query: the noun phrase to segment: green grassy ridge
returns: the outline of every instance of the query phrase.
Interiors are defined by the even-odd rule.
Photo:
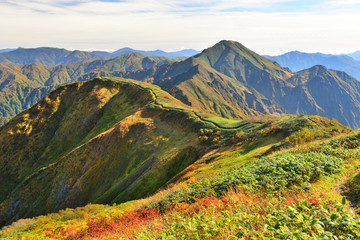
[[[250,123],[251,121],[246,122],[239,120],[234,120],[218,117],[210,114],[206,114],[193,109],[174,99],[168,100],[170,96],[166,96],[167,94],[161,90],[157,87],[151,86],[153,87],[142,87],[143,83],[133,81],[128,84],[133,84],[142,89],[145,89],[151,92],[154,97],[154,104],[158,106],[163,109],[172,110],[178,110],[187,112],[195,116],[200,120],[216,127],[221,130],[234,130],[242,128],[245,125]],[[162,98],[157,97],[161,94],[163,95],[165,94],[166,98],[162,97]],[[266,120],[262,120],[261,123],[262,123]]]
[[[159,89],[148,90],[149,86],[139,87],[139,83],[129,80],[108,80],[96,79],[89,82],[66,85],[59,88],[41,102],[11,121],[0,129],[0,133],[18,132],[17,128],[23,130],[25,136],[37,130],[28,124],[24,129],[22,121],[26,119],[36,118],[37,114],[28,116],[35,109],[44,109],[43,114],[53,116],[48,119],[57,119],[59,125],[49,124],[56,133],[44,148],[38,149],[41,156],[36,165],[30,166],[23,162],[23,183],[7,180],[8,185],[1,188],[5,196],[9,193],[7,199],[1,203],[1,218],[5,221],[12,221],[14,214],[5,209],[11,209],[23,216],[34,216],[66,207],[83,205],[89,201],[109,202],[142,197],[155,191],[168,180],[198,158],[203,146],[197,147],[197,135],[188,124],[191,119],[179,124],[179,116],[188,117],[190,114],[180,115],[172,113],[177,121],[168,121],[169,110],[164,111],[158,107],[152,106],[155,100],[154,93],[161,96],[156,99],[166,105],[183,106],[178,101]],[[77,135],[81,128],[74,132],[72,128],[78,124],[72,120],[78,121],[80,117],[87,122],[96,124],[80,136]],[[62,107],[62,95],[66,99],[67,94],[73,90],[78,91],[79,100],[72,101]],[[7,135],[8,145],[2,145],[2,153],[10,151],[11,135]],[[42,105],[60,98],[60,102],[49,108]],[[9,177],[5,164],[2,176]],[[13,155],[12,165],[16,159],[23,159],[18,155]],[[96,111],[88,111],[98,104],[100,109]],[[26,154],[27,150],[22,148],[17,154]],[[40,195],[35,202],[29,201],[36,195]],[[102,175],[102,181],[98,181],[93,177]],[[23,205],[31,206],[29,211],[24,209]],[[98,168],[104,164],[109,167],[105,169]],[[119,85],[123,92],[117,93]],[[143,178],[149,178],[153,181],[144,180],[139,181]],[[89,162],[90,166],[84,167],[85,162]],[[67,181],[61,188],[58,184]],[[44,192],[45,189],[52,189],[52,192]],[[104,99],[108,99],[102,103],[96,103]],[[82,114],[85,109],[88,116]],[[62,141],[64,135],[68,141]],[[8,193],[16,186],[14,192]],[[110,149],[114,155],[109,155]],[[136,169],[142,169],[139,174]],[[136,139],[136,135],[143,136]],[[67,196],[66,200],[60,196]],[[47,129],[42,128],[40,132]],[[20,144],[31,146],[20,142]],[[73,189],[71,194],[67,193]]]

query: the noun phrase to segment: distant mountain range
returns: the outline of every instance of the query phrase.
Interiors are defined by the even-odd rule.
[[[95,60],[98,59],[104,59],[104,58],[94,54],[77,50],[73,51],[69,51],[65,49],[53,48],[43,47],[41,48],[36,48],[30,49],[20,48],[13,51],[5,52],[0,54],[0,63],[11,64],[25,64],[32,63],[36,62],[48,66],[53,66],[61,64],[72,63],[77,63]]]
[[[5,49],[0,49],[0,53],[3,53],[13,51],[17,49],[13,48],[15,49],[11,48],[7,48]]]
[[[360,61],[360,51],[356,51],[356,52],[348,54],[347,55],[353,58],[358,61]]]
[[[189,57],[197,54],[201,51],[199,51],[192,49],[186,49],[178,51],[172,52],[167,52],[160,50],[150,51],[138,50],[130,48],[122,48],[118,50],[113,52],[99,51],[94,51],[90,52],[96,55],[108,58],[112,58],[120,56],[124,54],[134,53],[138,53],[142,54],[146,56],[161,56],[170,58],[185,57]]]
[[[4,49],[0,50],[0,63],[9,64],[16,64],[21,65],[36,62],[48,66],[54,66],[62,64],[76,63],[80,63],[87,62],[95,60],[101,60],[114,58],[125,54],[134,53],[139,53],[151,57],[155,56],[160,57],[176,58],[187,57],[197,54],[200,51],[189,49],[173,52],[166,52],[159,50],[153,51],[149,51],[137,50],[129,48],[123,48],[118,50],[114,52],[96,51],[90,52],[75,50],[76,51],[70,51],[65,49],[45,47],[39,48],[32,48]]]
[[[295,72],[309,68],[316,65],[322,65],[328,68],[341,71],[345,71],[350,75],[360,80],[360,52],[356,52],[352,54],[345,55],[345,54],[340,55],[336,55],[319,53],[306,53],[297,51],[293,51],[280,55],[276,56],[272,56],[264,55],[268,58],[277,62],[281,65],[290,69]]]

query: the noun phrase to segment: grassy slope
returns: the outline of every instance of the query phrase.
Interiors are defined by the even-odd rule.
[[[192,75],[184,77],[183,75],[179,75],[172,79],[168,79],[167,84],[172,81],[176,82],[179,78],[180,83],[167,89],[169,93],[196,109],[207,112],[213,113],[220,116],[229,118],[242,119],[252,116],[260,116],[264,114],[279,114],[285,112],[273,102],[269,101],[263,96],[252,89],[243,85],[243,84],[204,65],[198,65],[191,70]]]
[[[122,80],[118,82],[97,79],[89,82],[66,85],[53,92],[32,108],[22,113],[0,129],[1,138],[1,182],[6,183],[1,186],[1,202],[7,197],[1,206],[2,222],[20,215],[27,216],[36,215],[69,206],[78,206],[90,201],[108,202],[117,197],[118,200],[143,196],[154,191],[175,174],[196,159],[201,148],[196,147],[196,135],[189,124],[195,120],[187,119],[187,114],[177,114],[175,109],[166,111],[151,105],[155,101],[165,106],[172,106],[181,109],[183,104],[159,89],[148,90],[144,85],[139,86],[134,82]],[[154,175],[161,176],[158,182],[148,182],[143,191],[135,190],[136,180]],[[35,202],[31,196],[41,196]],[[30,211],[25,209],[25,206],[30,207]],[[94,193],[93,188],[98,189]]]

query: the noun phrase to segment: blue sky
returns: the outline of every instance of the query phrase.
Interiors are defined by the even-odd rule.
[[[47,46],[89,50],[93,49],[114,50],[124,47],[129,47],[148,50],[161,49],[169,51],[187,48],[203,49],[211,46],[222,39],[229,39],[238,41],[257,52],[264,54],[274,54],[294,50],[309,52],[339,53],[360,50],[360,33],[358,25],[360,21],[360,0],[344,0],[340,1],[330,0],[220,0],[216,1],[208,0],[189,1],[185,0],[58,0],[51,1],[41,0],[0,0],[0,27],[1,31],[0,48],[29,47]]]

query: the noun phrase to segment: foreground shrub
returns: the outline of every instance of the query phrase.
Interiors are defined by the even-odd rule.
[[[230,189],[236,189],[240,184],[251,191],[265,190],[278,191],[285,191],[294,186],[301,190],[308,188],[308,184],[317,180],[322,176],[330,175],[340,171],[342,164],[342,160],[334,156],[328,156],[322,153],[284,153],[271,156],[265,157],[258,161],[249,163],[239,168],[233,169],[221,174],[217,175],[212,179],[207,179],[197,182],[192,182],[185,188],[181,188],[174,191],[164,199],[155,204],[161,209],[168,207],[178,202],[186,202],[190,203],[199,198],[203,198],[209,196],[221,197]]]

